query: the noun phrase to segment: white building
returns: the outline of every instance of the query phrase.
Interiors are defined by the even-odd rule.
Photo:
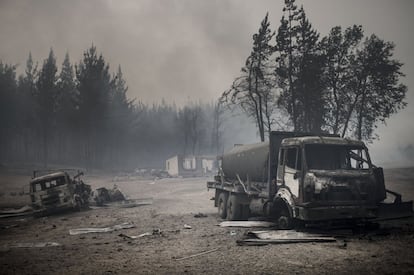
[[[193,177],[201,176],[210,175],[214,174],[216,167],[216,156],[191,156],[177,155],[166,160],[166,170],[170,176],[174,176]]]

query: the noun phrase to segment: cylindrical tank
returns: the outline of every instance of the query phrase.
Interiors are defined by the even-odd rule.
[[[238,145],[222,156],[222,168],[225,178],[229,180],[237,180],[237,173],[244,182],[248,179],[251,181],[260,182],[267,182],[268,172],[269,146],[269,142],[262,142],[260,143],[245,145]]]

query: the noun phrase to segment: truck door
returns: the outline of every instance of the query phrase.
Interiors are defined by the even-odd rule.
[[[301,152],[299,147],[289,147],[281,150],[278,171],[278,185],[283,185],[288,187],[293,196],[297,199],[299,196],[299,190],[301,166],[302,162],[301,157]]]

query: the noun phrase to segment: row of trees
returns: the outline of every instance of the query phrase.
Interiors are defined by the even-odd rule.
[[[219,100],[227,106],[239,107],[255,121],[261,140],[265,141],[265,133],[275,129],[288,129],[313,133],[327,132],[371,141],[375,136],[375,129],[379,123],[384,122],[391,115],[405,107],[406,86],[400,83],[400,79],[404,76],[401,70],[402,63],[393,58],[394,44],[383,40],[375,35],[364,37],[362,27],[355,25],[344,30],[339,26],[332,28],[327,36],[320,38],[320,34],[312,26],[307,18],[303,7],[298,8],[295,4],[295,0],[285,0],[283,15],[277,32],[271,30],[267,14],[261,23],[258,33],[253,35],[253,48],[242,70],[241,76],[235,79],[230,89],[224,92]]]
[[[132,168],[137,167],[161,167],[167,157],[177,154],[215,154],[223,150],[222,111],[217,104],[190,103],[179,108],[172,104],[168,104],[163,101],[159,104],[148,105],[128,99],[126,94],[128,89],[120,67],[113,74],[102,54],[98,54],[96,47],[92,46],[84,52],[83,58],[73,66],[67,53],[59,71],[53,49],[40,67],[29,54],[24,74],[16,78],[16,66],[0,63],[0,162],[16,161],[29,163],[43,162],[46,167],[48,163],[65,164],[88,167]]]

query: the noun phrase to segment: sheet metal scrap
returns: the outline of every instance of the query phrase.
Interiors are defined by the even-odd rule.
[[[274,230],[270,231],[252,231],[247,233],[248,236],[253,238],[246,239],[236,241],[240,245],[255,245],[278,244],[304,243],[315,242],[336,242],[335,238],[330,236],[318,234],[313,234],[305,232],[299,232],[288,230]]]
[[[264,221],[224,221],[219,224],[220,227],[257,227],[261,228],[270,227],[276,227],[277,225],[276,223]]]
[[[153,198],[143,198],[139,199],[132,199],[124,200],[108,203],[107,205],[111,207],[126,208],[131,208],[144,205],[151,205],[153,202]]]
[[[124,229],[134,228],[135,226],[134,224],[127,222],[121,224],[108,227],[100,228],[86,228],[70,229],[69,232],[70,235],[75,235],[91,233],[103,233],[112,232],[117,230]]]
[[[146,232],[136,236],[128,235],[122,233],[117,236],[119,236],[128,239],[136,239],[141,238],[147,236],[157,235],[161,235],[162,233],[161,229],[157,228],[155,230],[154,228],[152,232]]]
[[[24,216],[33,214],[33,209],[31,206],[27,205],[24,206],[18,209],[10,209],[0,210],[0,218],[8,218],[13,217]]]

